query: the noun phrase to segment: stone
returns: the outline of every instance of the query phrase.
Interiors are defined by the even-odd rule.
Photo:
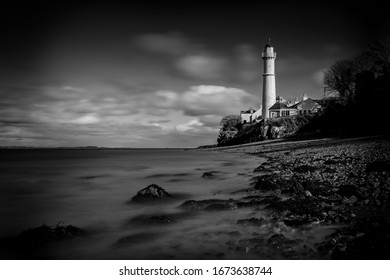
[[[173,197],[173,196],[157,185],[153,184],[152,184],[147,187],[141,190],[133,197],[132,196],[132,201],[139,202],[153,201],[162,200],[168,199]]]
[[[355,185],[341,185],[338,192],[337,193],[342,196],[347,197],[355,196],[356,197],[360,198],[361,196],[361,194],[359,192],[359,188]]]
[[[356,196],[351,196],[349,199],[350,203],[353,204],[357,202],[358,200]]]
[[[241,233],[238,231],[231,231],[233,232],[229,232],[228,235],[231,237],[237,237],[241,236]]]
[[[86,231],[77,227],[71,225],[63,226],[64,225],[49,226],[44,224],[44,225],[34,228],[26,230],[15,236],[0,238],[0,249],[6,251],[10,251],[14,253],[18,253],[23,255],[30,254],[34,252],[42,249],[46,246],[53,243],[57,242],[61,242],[73,240],[80,237],[84,236],[88,233]]]
[[[185,209],[186,210],[194,211],[203,210],[217,210],[236,209],[237,207],[237,203],[233,200],[228,200],[212,199],[208,199],[206,200],[200,200],[198,201],[194,200],[190,200],[186,201],[178,207]]]
[[[278,189],[280,184],[279,185],[275,178],[275,177],[271,175],[265,175],[258,178],[256,183],[255,183],[254,187],[256,190],[267,191]]]
[[[215,203],[211,204],[203,209],[206,211],[215,211],[228,210],[232,210],[237,209],[237,203],[233,200],[228,200],[228,201],[220,203]]]
[[[300,227],[311,223],[311,220],[305,216],[299,217],[301,216],[296,216],[298,217],[292,217],[284,220],[285,225],[291,227]]]
[[[210,178],[214,176],[213,173],[209,172],[204,172],[206,173],[203,173],[201,177],[204,178]]]
[[[304,193],[306,197],[313,197],[313,194],[312,196],[311,192],[306,190]]]
[[[294,171],[298,173],[302,173],[313,172],[317,170],[318,168],[314,166],[306,165],[300,165],[302,166],[298,166],[293,169]]]
[[[176,222],[179,215],[160,215],[146,216],[142,215],[132,219],[130,222],[133,223],[149,225],[153,225],[168,224]]]
[[[259,166],[256,168],[255,168],[253,172],[260,172],[265,170],[267,168],[261,165]]]
[[[260,226],[264,224],[265,223],[265,219],[261,218],[260,219],[258,218],[250,218],[248,219],[243,219],[237,220],[237,224],[245,225],[249,225]]]

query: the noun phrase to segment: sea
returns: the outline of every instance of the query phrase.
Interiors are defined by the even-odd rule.
[[[218,235],[212,236],[216,232],[237,230],[235,223],[238,213],[226,212],[197,214],[169,224],[148,225],[131,222],[137,217],[170,214],[181,212],[179,207],[185,200],[219,199],[237,198],[236,190],[249,188],[253,169],[263,162],[262,158],[241,154],[194,150],[124,149],[39,149],[20,150],[1,150],[0,155],[0,236],[13,236],[25,230],[43,225],[72,225],[89,231],[91,235],[74,242],[69,242],[61,248],[57,246],[47,257],[57,259],[167,259],[171,258],[194,259],[206,258],[218,253]],[[140,190],[155,183],[177,198],[164,203],[136,203],[130,200]],[[125,237],[137,235],[146,237],[125,246],[117,246],[118,240]],[[201,177],[206,172],[212,172],[212,177]]]
[[[236,222],[240,219],[261,218],[264,213],[262,209],[244,208],[222,211],[200,211],[182,215],[183,209],[179,206],[188,200],[221,199],[239,199],[246,195],[244,191],[251,187],[251,179],[258,174],[252,171],[267,159],[242,153],[197,150],[129,149],[33,149],[8,150],[0,150],[0,237],[14,236],[27,229],[42,226],[71,225],[85,230],[88,234],[74,240],[52,244],[45,249],[44,259],[70,259],[74,260],[91,259],[228,259],[287,258],[291,256],[278,254],[278,248],[270,246],[261,251],[262,255],[251,254],[245,246],[240,243],[240,239],[265,238],[281,233],[281,229],[272,224],[261,226],[245,226]],[[167,201],[138,203],[130,200],[138,191],[152,184],[157,184],[175,197]],[[309,246],[329,232],[322,228],[317,232],[298,232],[292,229],[284,234],[293,238],[302,238]],[[159,223],[144,223],[145,217],[168,216],[174,217],[173,222]],[[15,255],[4,254],[1,259],[15,258]],[[210,172],[214,175],[210,177],[201,176],[206,172]]]

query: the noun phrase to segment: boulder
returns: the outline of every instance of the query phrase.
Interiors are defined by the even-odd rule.
[[[271,175],[265,175],[258,178],[254,185],[254,189],[262,191],[269,191],[278,189],[280,187],[275,176]]]
[[[313,172],[317,170],[318,168],[314,166],[306,165],[302,165],[295,167],[293,170],[298,173],[302,173]]]
[[[203,173],[201,177],[204,178],[210,178],[214,176],[213,173],[209,172],[204,172],[206,173]]]
[[[198,201],[194,200],[190,200],[186,201],[182,204],[179,207],[184,209],[193,211],[200,210],[212,211],[225,210],[230,210],[237,209],[237,202],[231,199],[229,200],[210,199],[206,200],[202,200]]]
[[[131,220],[130,219],[130,223],[144,224],[147,225],[153,225],[168,224],[176,222],[176,219],[171,215],[157,215],[149,216],[141,215],[137,217],[136,217]]]
[[[266,139],[268,134],[269,134],[269,126],[268,125],[264,126],[261,130],[261,137],[265,139]]]
[[[355,196],[355,197],[360,199],[363,197],[360,193],[359,191],[359,187],[356,185],[350,184],[352,185],[342,185],[339,187],[338,194],[347,198],[352,197],[350,196]]]
[[[287,129],[283,126],[272,126],[269,132],[269,138],[272,139],[276,139],[282,137],[284,135],[284,131]]]
[[[265,224],[266,220],[262,218],[250,218],[248,219],[241,219],[237,220],[237,224],[245,225],[261,226]]]
[[[163,200],[167,199],[172,198],[172,195],[167,192],[162,188],[157,185],[153,184],[152,184],[147,187],[141,190],[133,197],[132,198],[133,201],[140,202],[152,201]]]
[[[204,210],[209,211],[215,211],[232,210],[237,209],[237,203],[233,200],[229,200],[221,203],[215,203],[211,204],[204,209]]]
[[[26,230],[15,236],[5,237],[0,239],[0,250],[11,251],[20,254],[24,256],[34,255],[34,252],[41,250],[46,246],[53,243],[58,242],[69,241],[83,236],[88,233],[84,230],[71,225],[64,226],[64,225],[49,226],[44,224],[44,225]]]
[[[259,166],[252,171],[255,172],[260,172],[265,170],[267,168],[261,165]]]

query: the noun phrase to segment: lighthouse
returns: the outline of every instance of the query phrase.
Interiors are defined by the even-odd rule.
[[[265,46],[263,54],[262,52],[262,57],[264,66],[263,79],[263,85],[262,108],[262,118],[264,119],[269,118],[269,109],[276,101],[276,97],[275,74],[275,65],[276,53],[271,45],[269,41]]]

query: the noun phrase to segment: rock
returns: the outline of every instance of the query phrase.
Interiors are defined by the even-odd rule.
[[[306,197],[313,197],[313,194],[312,196],[311,192],[306,190],[304,193]]]
[[[324,164],[329,165],[341,163],[343,163],[343,161],[339,159],[335,160],[337,159],[329,159],[325,161]]]
[[[363,197],[362,196],[359,192],[359,188],[355,185],[341,185],[337,193],[342,196],[347,197],[355,196],[359,198]]]
[[[267,191],[279,189],[282,182],[277,182],[277,178],[276,178],[272,175],[265,175],[258,178],[256,183],[255,183],[254,187],[256,190]]]
[[[204,173],[203,173],[201,177],[204,178],[209,178],[215,176],[210,172],[206,172]]]
[[[248,219],[243,219],[237,220],[237,224],[246,225],[250,225],[259,226],[263,225],[266,221],[266,220],[262,218],[258,219],[260,218],[250,218]]]
[[[15,236],[2,238],[0,242],[0,247],[2,247],[2,250],[15,252],[23,254],[29,254],[34,251],[42,249],[46,245],[56,242],[69,241],[85,235],[86,235],[86,231],[71,225],[66,226],[58,225],[54,226],[42,225],[42,226],[26,230]]]
[[[131,220],[130,223],[144,224],[147,225],[168,224],[173,223],[177,221],[177,219],[178,215],[162,215],[146,216],[142,215],[137,217],[136,217]]]
[[[269,133],[269,129],[270,130],[268,125],[265,125],[265,126],[261,128],[261,132],[260,136],[264,139],[266,139]]]
[[[286,127],[282,126],[272,126],[269,132],[268,133],[268,137],[271,139],[276,139],[282,137],[284,134],[285,129],[286,131]]]
[[[293,169],[295,172],[302,173],[313,172],[317,170],[318,168],[314,166],[306,165],[300,165],[302,166],[298,166]]]
[[[233,232],[229,232],[228,235],[231,237],[237,237],[241,236],[241,233],[238,231],[231,231]]]
[[[351,196],[349,199],[350,203],[353,204],[357,202],[358,200],[356,196]]]
[[[153,184],[141,190],[133,197],[132,198],[133,201],[140,202],[152,201],[163,200],[167,199],[172,198],[172,195],[167,192],[162,188],[157,185]]]
[[[208,208],[207,210],[219,210],[236,209],[237,205],[235,201],[233,200],[225,200],[213,199],[210,199],[206,200],[202,200],[198,201],[194,200],[190,200],[186,201],[178,207],[188,210],[195,211],[202,210],[206,210],[206,208]]]
[[[292,196],[300,196],[304,194],[304,190],[303,186],[300,181],[292,178],[288,181],[286,180],[282,182],[280,180],[278,181],[279,185],[282,185],[283,187],[281,191],[282,194],[286,194]]]
[[[304,225],[310,224],[311,223],[311,219],[310,219],[305,215],[303,216],[290,217],[287,219],[283,220],[286,226],[293,227],[300,227]]]
[[[341,201],[345,204],[353,204],[357,202],[359,200],[355,197],[357,196],[352,196],[349,198],[345,198]]]
[[[259,166],[252,171],[255,172],[260,172],[266,170],[266,167],[265,167],[261,165]]]
[[[215,211],[228,210],[232,210],[237,209],[237,203],[233,200],[228,200],[228,201],[220,203],[215,203],[211,204],[203,209],[206,211]]]
[[[315,217],[320,215],[321,213],[319,205],[311,199],[303,198],[305,199],[290,199],[278,201],[269,204],[269,205],[266,207],[274,210],[278,213],[286,213],[294,215],[310,215],[311,217]]]

